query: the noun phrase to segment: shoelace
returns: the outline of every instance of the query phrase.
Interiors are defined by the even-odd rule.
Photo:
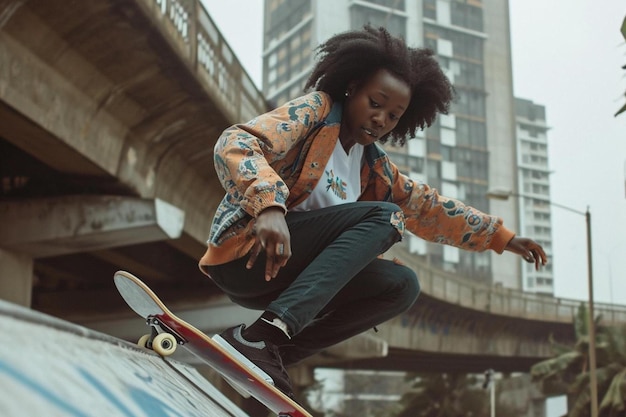
[[[290,383],[290,379],[288,374],[282,362],[282,359],[279,353],[279,351],[278,347],[274,345],[267,346],[268,350],[268,351],[280,366],[281,372],[288,382]]]

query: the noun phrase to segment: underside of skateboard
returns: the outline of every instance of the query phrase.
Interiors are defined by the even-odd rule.
[[[119,271],[114,275],[115,284],[121,295],[132,310],[145,320],[151,331],[139,338],[138,345],[152,350],[163,357],[170,356],[181,346],[217,371],[244,397],[253,396],[280,417],[310,417],[309,413],[298,404],[274,387],[270,377],[265,377],[254,369],[254,364],[243,361],[229,353],[228,347],[221,345],[217,336],[213,338],[173,314],[149,287],[135,276],[125,271]]]
[[[187,341],[180,335],[170,328],[157,316],[149,316],[146,320],[146,324],[151,327],[151,332],[142,336],[137,343],[139,347],[150,349],[154,351],[162,357],[166,357],[171,355],[175,352],[178,345],[184,345]],[[251,395],[244,391],[242,387],[233,386],[240,394],[246,397]],[[276,417],[292,417],[292,415],[287,413],[279,413]],[[229,383],[237,385],[231,379]]]

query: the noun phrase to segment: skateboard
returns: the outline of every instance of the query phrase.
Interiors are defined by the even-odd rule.
[[[114,282],[120,294],[131,309],[146,320],[147,325],[151,327],[151,333],[143,336],[139,339],[139,345],[153,350],[161,356],[166,357],[174,353],[177,347],[181,346],[217,371],[223,377],[239,392],[243,395],[251,395],[279,417],[312,417],[307,411],[280,391],[260,375],[250,368],[251,362],[247,365],[241,362],[214,340],[190,324],[175,316],[148,286],[132,274],[125,271],[117,271],[114,276]]]

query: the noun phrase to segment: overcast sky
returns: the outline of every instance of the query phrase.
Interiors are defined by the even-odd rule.
[[[626,113],[618,117],[612,116],[626,101],[626,72],[620,68],[626,64],[626,46],[619,30],[626,11],[625,0],[510,0],[514,87],[515,95],[545,106],[550,130],[548,135],[551,176],[551,200],[582,212],[589,206],[592,214],[592,230],[595,298],[597,302],[612,302],[626,304]],[[261,87],[263,0],[203,0],[207,10],[254,81]],[[585,223],[584,216],[552,207],[555,296],[584,300],[588,298]]]

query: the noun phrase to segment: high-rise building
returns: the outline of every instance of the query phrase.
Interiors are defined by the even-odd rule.
[[[433,48],[444,71],[454,84],[457,95],[449,115],[441,115],[432,126],[409,141],[405,147],[387,147],[388,153],[401,170],[417,180],[421,180],[438,189],[442,195],[458,199],[474,207],[504,217],[506,225],[515,230],[519,225],[516,199],[505,201],[486,200],[488,188],[499,187],[517,191],[518,177],[515,140],[516,135],[508,9],[508,0],[265,0],[264,67],[263,88],[267,98],[273,103],[280,104],[303,93],[303,86],[312,67],[315,47],[334,34],[366,25],[384,26],[393,34],[404,37],[409,45]],[[412,235],[402,241],[406,248],[426,263],[476,281],[518,289],[523,288],[520,263],[517,257],[510,255],[501,256],[489,251],[479,253],[463,251],[453,247],[428,243]]]
[[[538,105],[528,100],[516,98],[515,103],[517,130],[517,165],[519,170],[518,185],[521,196],[519,201],[520,217],[520,229],[525,235],[533,236],[536,241],[541,244],[551,259],[552,249],[550,189],[549,179],[550,173],[548,162],[547,126],[544,106]],[[533,264],[526,264],[522,269],[523,290],[528,291],[553,295],[554,291],[552,266],[550,263],[536,272]]]

